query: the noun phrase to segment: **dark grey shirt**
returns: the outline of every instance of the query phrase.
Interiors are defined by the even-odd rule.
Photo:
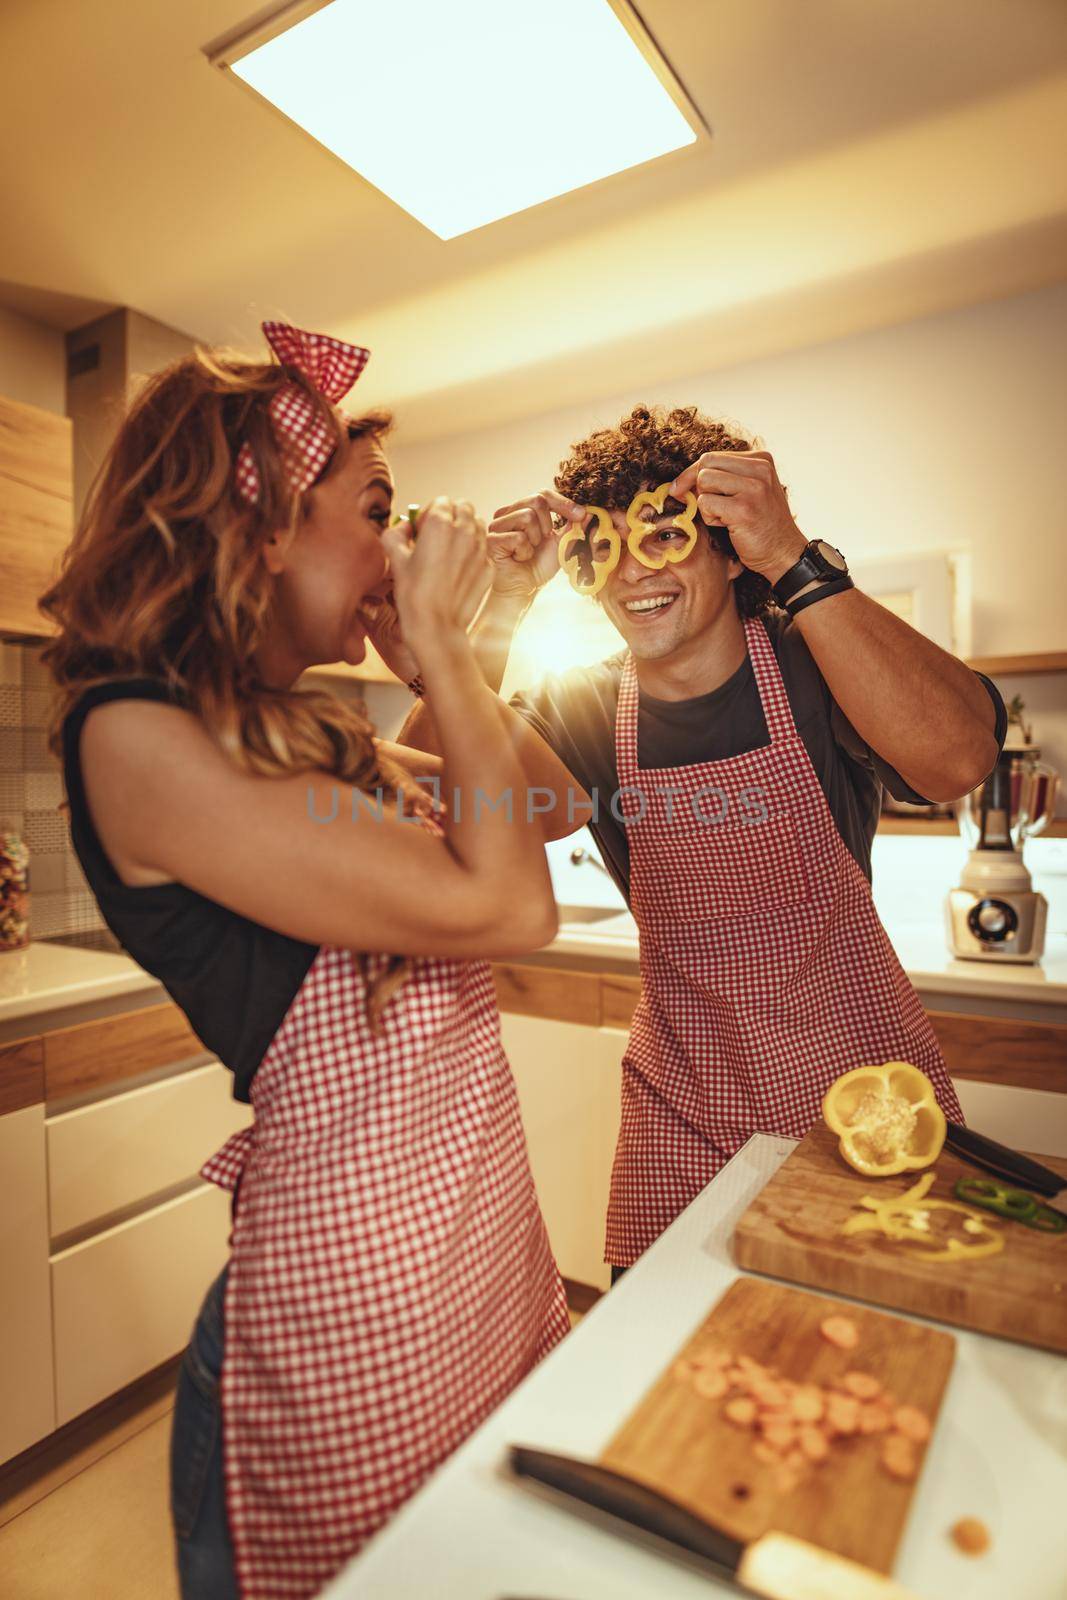
[[[776,612],[765,620],[795,722],[842,838],[868,879],[871,875],[871,842],[880,813],[883,788],[896,798],[917,803],[924,801],[887,762],[862,740],[836,704],[795,622]],[[599,821],[589,824],[605,862],[622,893],[629,899],[629,851],[625,828],[611,813],[610,802],[619,786],[615,752],[615,722],[625,651],[601,663],[545,677],[537,686],[514,696],[511,702],[567,766],[579,786],[599,798]],[[639,693],[638,761],[645,768],[667,768],[723,760],[770,743],[751,661],[747,659],[716,691],[684,701],[664,701]],[[997,746],[1003,746],[1007,722],[1005,705],[993,682],[979,674],[995,706]],[[577,812],[580,823],[589,813]]]

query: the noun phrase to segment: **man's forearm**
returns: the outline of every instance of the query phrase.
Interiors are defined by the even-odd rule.
[[[853,588],[803,609],[795,621],[835,700],[861,738],[899,773],[912,788],[930,800],[953,800],[977,786],[996,760],[995,711],[985,687],[969,668],[866,595]]]
[[[470,632],[470,639],[478,665],[489,687],[498,693],[506,671],[514,634],[532,602],[532,597],[498,594],[491,591]],[[418,701],[397,735],[397,743],[433,753],[440,753],[440,742],[431,710],[425,701]]]

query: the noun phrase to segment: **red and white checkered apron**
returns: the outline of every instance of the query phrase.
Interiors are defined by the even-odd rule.
[[[637,748],[638,688],[633,658],[625,662],[617,711],[616,744],[621,809],[629,818],[631,904],[639,930],[642,991],[623,1061],[621,1126],[611,1183],[605,1257],[613,1265],[631,1265],[755,1131],[800,1138],[818,1121],[825,1089],[841,1073],[860,1064],[905,1058],[926,1072],[948,1117],[963,1117],[932,1028],[877,915],[868,882],[843,841],[794,720],[771,643],[760,620],[747,620],[745,634],[771,743],[726,760],[665,769],[638,768]]]
[[[314,1595],[569,1329],[565,1299],[534,1191],[514,1083],[502,1047],[493,979],[487,964],[435,958],[415,960],[404,987],[384,1008],[381,1033],[369,1029],[363,977],[349,952],[322,948],[253,1079],[254,1127],[230,1139],[201,1175],[238,1193],[226,1301],[222,1395],[227,1506],[240,1593],[248,1600]]]

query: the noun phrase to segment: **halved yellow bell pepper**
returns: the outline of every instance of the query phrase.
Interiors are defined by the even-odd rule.
[[[669,482],[650,492],[646,491],[637,494],[631,501],[626,514],[629,531],[627,545],[629,552],[643,565],[653,570],[661,570],[668,562],[675,563],[682,561],[690,554],[698,538],[698,530],[695,523],[697,497],[691,493],[686,494],[684,511],[675,516],[672,526],[687,535],[686,545],[675,549],[664,547],[656,560],[644,550],[644,542],[653,530],[649,523],[640,521],[640,512],[648,505],[661,515],[671,487]]]
[[[829,1087],[822,1104],[824,1122],[839,1136],[840,1155],[856,1170],[869,1176],[887,1176],[932,1165],[942,1151],[946,1135],[946,1119],[938,1105],[931,1082],[918,1068],[907,1062],[892,1061],[876,1066],[861,1066],[843,1074]]]
[[[596,532],[567,529],[558,541],[558,557],[560,568],[565,572],[572,587],[583,595],[597,595],[618,564],[621,553],[621,538],[614,526],[610,512],[599,506],[586,506],[586,511],[597,518]],[[606,555],[598,559],[593,552],[593,538],[606,540],[610,547]],[[591,573],[590,581],[582,581]]]

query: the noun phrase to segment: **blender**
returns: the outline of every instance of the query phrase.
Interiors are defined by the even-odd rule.
[[[1040,748],[1024,743],[1004,747],[995,767],[982,786],[957,803],[957,816],[962,836],[971,849],[959,886],[949,892],[946,904],[946,928],[950,950],[958,958],[1007,963],[1036,963],[1043,954],[1048,901],[1034,889],[1023,859],[1023,841],[1040,833],[1052,818],[1059,781],[1058,773],[1040,760]]]

